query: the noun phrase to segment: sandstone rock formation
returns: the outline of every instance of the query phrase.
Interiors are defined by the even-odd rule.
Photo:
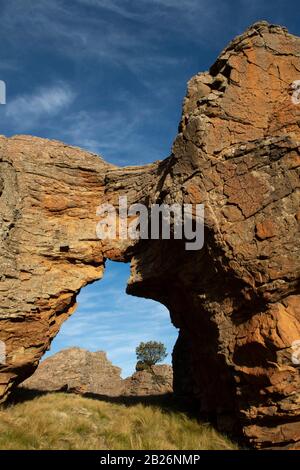
[[[0,139],[0,256],[1,260],[0,287],[0,339],[6,343],[7,360],[0,370],[0,395],[5,398],[11,387],[31,375],[61,324],[76,308],[76,295],[82,286],[102,276],[106,258],[131,262],[131,274],[128,285],[128,293],[155,299],[168,306],[172,322],[181,330],[173,355],[175,393],[196,401],[200,413],[217,419],[220,426],[238,429],[251,445],[261,448],[300,448],[300,376],[299,361],[293,359],[295,341],[300,340],[299,227],[300,104],[294,97],[294,82],[300,78],[300,39],[289,34],[286,29],[261,22],[252,26],[225,49],[208,72],[196,75],[189,83],[178,134],[169,159],[142,167],[117,168],[89,153],[57,142],[22,136]],[[134,242],[121,239],[99,241],[95,235],[96,209],[101,202],[117,203],[120,195],[128,195],[128,203],[205,203],[205,245],[201,251],[186,251],[183,240],[147,240]]]
[[[125,379],[124,382],[122,395],[127,396],[137,396],[162,395],[168,393],[172,393],[173,389],[173,375],[172,366],[165,364],[151,366],[151,370],[144,370],[135,372],[133,375]]]
[[[92,352],[76,347],[72,348],[65,349],[43,360],[33,375],[28,379],[23,382],[22,387],[42,391],[69,391],[82,394],[89,393],[98,395],[113,396],[122,395],[123,381],[120,375],[121,369],[113,365],[106,357],[106,353],[102,351]]]

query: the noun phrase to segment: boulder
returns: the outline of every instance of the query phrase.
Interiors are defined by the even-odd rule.
[[[161,365],[155,365],[148,369],[137,371],[131,376],[124,380],[123,393],[124,396],[148,396],[161,395],[173,392],[173,375],[172,366],[165,364]]]

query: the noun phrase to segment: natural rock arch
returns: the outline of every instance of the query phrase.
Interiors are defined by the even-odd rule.
[[[129,293],[158,300],[169,308],[172,321],[181,330],[173,355],[175,392],[196,401],[200,413],[215,417],[222,428],[236,426],[256,447],[300,448],[299,397],[299,366],[291,360],[293,341],[300,339],[299,282],[299,132],[300,105],[292,98],[292,85],[300,73],[300,39],[291,35],[283,28],[262,22],[254,25],[225,49],[209,72],[196,75],[189,83],[178,134],[169,159],[142,167],[118,168],[85,151],[54,141],[25,136],[0,139],[0,207],[1,219],[0,338],[7,346],[7,363],[0,368],[0,396],[5,399],[10,389],[31,374],[62,323],[76,308],[76,293],[85,285],[102,276],[105,259],[131,260],[131,274],[128,285]],[[95,232],[97,206],[103,202],[117,204],[120,195],[127,195],[128,202],[205,203],[205,247],[200,252],[186,251],[181,241],[151,240],[135,244],[126,240],[99,241]]]

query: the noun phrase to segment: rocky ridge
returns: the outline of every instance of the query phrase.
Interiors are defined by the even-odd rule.
[[[166,394],[172,392],[172,367],[168,365],[156,365],[152,367],[151,372],[145,371],[135,372],[132,376],[125,379],[121,379],[121,369],[113,364],[108,360],[105,352],[101,351],[93,352],[77,347],[64,349],[42,361],[33,375],[22,383],[23,388],[45,392],[63,391],[107,397],[130,396],[142,396]]]

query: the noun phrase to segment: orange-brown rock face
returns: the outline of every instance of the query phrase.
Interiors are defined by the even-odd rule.
[[[216,419],[220,427],[238,429],[255,447],[300,448],[300,380],[297,342],[300,338],[300,296],[299,275],[300,261],[299,224],[300,104],[292,84],[300,78],[300,39],[290,35],[282,28],[259,22],[231,43],[207,73],[196,75],[189,83],[178,134],[170,156],[166,161],[143,167],[117,168],[86,152],[59,143],[28,137],[2,138],[0,142],[1,273],[0,288],[1,339],[7,346],[7,361],[0,373],[0,394],[5,397],[10,387],[31,374],[61,324],[74,310],[76,293],[85,284],[101,277],[105,258],[131,261],[131,276],[127,287],[130,294],[157,299],[169,308],[172,321],[181,330],[173,355],[175,393],[197,403],[200,414]],[[119,195],[128,195],[128,202],[205,203],[205,244],[201,251],[187,251],[181,240],[149,240],[133,243],[126,240],[99,241],[95,235],[96,207],[102,202],[116,203]]]
[[[1,328],[0,338],[6,345],[6,364],[0,366],[0,396],[5,397],[12,384],[17,383],[32,373],[61,325],[76,308],[76,294],[84,285],[102,277],[105,258],[125,260],[129,243],[125,239],[104,244],[96,237],[97,207],[105,200],[114,203],[114,196],[109,189],[109,181],[117,179],[119,187],[123,178],[126,182],[129,202],[134,202],[144,190],[143,185],[149,188],[157,165],[150,165],[145,168],[129,168],[124,171],[106,163],[99,157],[76,148],[69,147],[59,142],[24,136],[17,136],[10,139],[0,138],[0,180],[1,184],[0,211],[1,215],[0,242],[1,275],[0,282],[0,316]]]

